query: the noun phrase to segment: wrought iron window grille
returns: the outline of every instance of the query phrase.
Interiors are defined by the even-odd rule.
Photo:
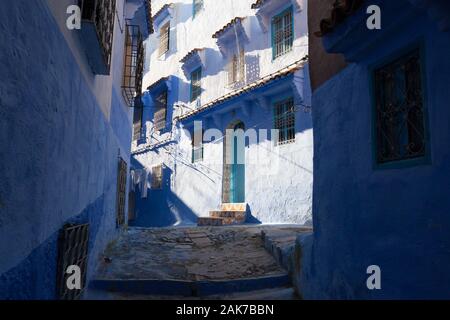
[[[204,130],[199,130],[195,132],[194,132],[192,140],[192,163],[198,162],[203,160],[204,156],[204,146],[203,142]]]
[[[272,20],[272,25],[273,59],[275,59],[291,51],[292,51],[293,45],[294,30],[293,29],[293,12],[292,8],[291,8],[276,16]]]
[[[201,95],[202,91],[201,81],[202,75],[202,71],[201,67],[191,73],[191,102],[193,102],[197,100]]]
[[[152,174],[151,185],[151,189],[157,189],[155,190],[162,189],[163,170],[163,166],[161,165],[159,165],[152,168]]]
[[[156,97],[155,102],[155,110],[153,120],[154,131],[160,131],[166,128],[167,103],[168,94],[166,90]]]
[[[118,170],[117,187],[117,194],[116,217],[116,226],[119,227],[123,226],[125,223],[125,206],[126,194],[127,172],[127,163],[121,158],[119,158]]]
[[[85,45],[88,58],[91,68],[95,74],[109,75],[110,72],[113,40],[116,6],[116,0],[79,0],[78,4],[81,9],[82,17],[82,24],[81,33],[83,41]],[[95,37],[100,47],[96,48],[92,47],[92,42]]]
[[[170,22],[169,20],[166,24],[161,27],[160,32],[159,52],[160,57],[161,56],[170,50]]]
[[[135,141],[141,139],[141,134],[143,123],[143,108],[139,106],[135,106],[133,116],[133,141]]]
[[[424,116],[424,108],[422,82],[422,73],[420,50],[418,49],[374,71],[374,76],[376,116],[375,120],[376,136],[376,160],[379,164],[417,158],[424,157],[426,153],[426,142]]]
[[[60,232],[58,240],[58,255],[57,278],[57,297],[61,300],[80,300],[85,289],[87,269],[89,233],[89,224],[66,224]],[[78,266],[81,271],[81,289],[69,289],[67,285],[67,281],[70,274],[66,273],[69,266],[73,265]]]
[[[240,82],[244,83],[245,81],[245,53],[243,49],[241,49],[239,53],[240,54],[234,54],[231,59],[229,63],[228,70],[228,85],[230,86]]]
[[[135,106],[135,99],[140,95],[142,88],[142,83],[144,67],[144,49],[143,40],[139,26],[126,24],[124,64],[122,87],[122,94],[128,106],[133,107]]]
[[[278,130],[278,134],[277,145],[281,145],[295,142],[295,108],[293,98],[289,98],[289,99],[276,103],[274,107],[274,129]]]

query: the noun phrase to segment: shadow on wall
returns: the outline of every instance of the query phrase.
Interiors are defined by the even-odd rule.
[[[136,186],[135,220],[129,222],[129,226],[140,227],[165,227],[185,225],[197,225],[197,216],[171,189],[171,178],[173,171],[169,168],[163,165],[163,177],[161,189],[148,189],[147,198],[142,198],[140,189]],[[144,169],[143,165],[132,156],[132,169]]]

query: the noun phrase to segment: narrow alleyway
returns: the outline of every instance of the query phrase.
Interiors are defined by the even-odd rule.
[[[305,228],[290,226],[231,226],[225,227],[180,228],[147,229],[137,228],[130,229],[117,240],[109,245],[105,252],[104,257],[95,279],[91,283],[88,298],[135,299],[204,298],[213,299],[245,299],[253,297],[257,299],[296,299],[287,271],[281,267],[265,248],[261,234],[268,231],[280,233],[299,232],[306,231]]]

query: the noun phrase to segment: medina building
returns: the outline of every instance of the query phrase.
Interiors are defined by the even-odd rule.
[[[82,289],[95,270],[99,256],[106,244],[117,236],[121,226],[126,224],[127,187],[132,135],[133,98],[141,91],[142,70],[143,52],[142,42],[151,30],[149,2],[140,0],[77,1],[71,0],[20,0],[0,2],[1,39],[0,61],[2,77],[0,81],[0,138],[2,151],[0,157],[0,299],[70,299],[82,297],[83,290],[69,290],[65,285],[67,266],[79,265]],[[81,5],[81,30],[68,28],[76,24],[71,18],[74,4]]]
[[[450,183],[449,122],[450,114],[448,106],[450,75],[450,6],[448,1],[382,0],[348,0],[337,3],[333,0],[323,0],[310,2],[310,65],[313,94],[314,143],[314,235],[301,240],[301,272],[298,282],[303,298],[338,299],[448,299],[450,295],[450,236]],[[368,30],[367,25],[367,7],[377,5],[381,11],[381,30]],[[380,289],[371,289],[367,285],[369,266],[379,266]]]
[[[223,1],[207,0],[157,1],[153,3],[154,12],[153,19],[155,33],[146,41],[146,73],[144,77],[144,108],[135,115],[135,137],[132,148],[132,162],[135,187],[134,226],[163,226],[194,223],[209,224],[248,222],[311,224],[313,170],[312,161],[313,145],[308,58],[307,0],[243,0]],[[233,209],[241,214],[226,214]]]

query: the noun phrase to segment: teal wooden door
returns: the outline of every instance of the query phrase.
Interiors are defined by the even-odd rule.
[[[238,143],[238,137],[234,133],[232,146],[233,150],[233,156],[231,168],[230,191],[230,197],[231,203],[245,203],[245,145],[242,143]],[[243,123],[236,125],[235,130],[239,129],[243,129]]]

